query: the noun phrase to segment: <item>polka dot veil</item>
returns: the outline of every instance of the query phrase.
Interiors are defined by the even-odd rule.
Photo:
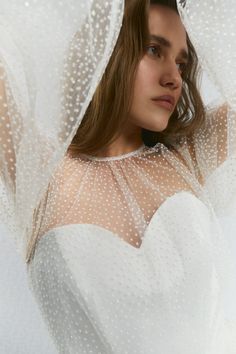
[[[54,1],[20,0],[7,2],[3,0],[0,3],[1,8],[0,23],[0,123],[1,131],[0,136],[1,148],[0,155],[1,177],[1,188],[0,209],[1,218],[11,230],[11,234],[21,255],[25,258],[27,246],[32,234],[35,209],[42,197],[42,192],[46,188],[52,172],[66,150],[79,125],[108,61],[120,30],[123,12],[123,1]]]

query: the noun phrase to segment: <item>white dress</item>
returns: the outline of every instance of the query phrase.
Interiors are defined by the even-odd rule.
[[[122,231],[127,227],[131,227],[135,220],[124,211],[119,212],[121,202],[115,194],[116,189],[122,194],[123,188],[134,185],[139,180],[141,195],[134,194],[125,195],[129,201],[129,206],[141,220],[143,207],[157,203],[163,165],[154,162],[159,155],[158,147],[143,149],[120,158],[92,160],[77,158],[74,162],[66,159],[62,170],[69,168],[73,175],[58,205],[52,188],[48,201],[50,218],[56,219],[66,197],[74,194],[74,188],[81,193],[65,216],[66,224],[52,227],[40,238],[32,261],[29,265],[29,276],[40,307],[60,353],[115,353],[119,354],[190,353],[235,353],[236,347],[235,336],[236,326],[235,317],[230,317],[224,312],[228,295],[232,289],[226,288],[228,281],[223,278],[227,271],[227,257],[219,226],[211,210],[204,201],[207,190],[203,188],[197,198],[182,180],[173,172],[171,178],[180,189],[165,200],[155,212],[150,208],[152,215],[147,222],[138,248],[118,236],[118,230]],[[88,196],[85,204],[84,197],[88,191],[83,191],[83,185],[97,189],[95,201]],[[226,173],[229,166],[225,165],[208,181],[211,185]],[[123,184],[118,185],[116,171],[122,170]],[[78,178],[85,165],[90,171],[82,178]],[[56,190],[63,190],[58,188],[59,172],[55,178]],[[236,186],[232,185],[230,193],[236,192]],[[109,228],[106,218],[107,214],[111,223]],[[231,278],[231,284],[236,285],[235,278]],[[109,171],[114,171],[112,180]],[[95,184],[88,183],[91,178]],[[164,175],[166,180],[171,176]],[[79,181],[77,185],[71,181]]]
[[[66,152],[72,138],[77,129],[105,67],[119,31],[122,14],[122,1],[91,1],[86,7],[77,1],[12,2],[12,7],[3,1],[3,15],[0,22],[0,56],[2,64],[1,119],[1,143],[0,157],[2,192],[0,202],[1,217],[10,229],[17,248],[27,262],[29,283],[59,353],[104,354],[157,354],[236,354],[236,263],[233,257],[235,244],[220,223],[221,218],[236,220],[235,104],[233,94],[234,85],[225,85],[236,76],[236,69],[231,68],[231,79],[216,74],[222,56],[211,62],[211,69],[220,84],[222,99],[214,108],[207,107],[207,119],[201,129],[188,139],[183,138],[181,144],[167,148],[161,142],[152,147],[143,146],[132,153],[112,158],[98,158],[86,155],[75,156]],[[209,3],[205,1],[202,9],[197,1],[183,10],[182,16],[199,52],[201,63],[205,63],[209,42],[199,47],[202,32],[198,31],[198,26],[208,28],[209,20],[204,9]],[[80,87],[64,85],[62,93],[58,73],[69,74],[78,58],[85,64],[68,78]],[[80,40],[80,34],[88,36],[89,40],[104,45],[92,63],[87,61],[94,47]],[[88,33],[99,20],[100,31],[95,31],[95,38]],[[217,39],[210,30],[208,40],[213,36],[212,48],[218,48]],[[189,21],[190,17],[201,12],[201,22]],[[17,11],[19,22],[12,26],[9,22]],[[56,39],[60,42],[54,49],[58,55],[52,57],[51,49]],[[225,33],[231,33],[233,23],[229,21],[230,26],[225,26]],[[48,28],[55,28],[55,32],[47,32]],[[66,52],[70,63],[64,61]],[[231,20],[236,12],[232,7]],[[94,22],[88,14],[97,17]],[[23,18],[24,28],[19,31]],[[77,16],[82,11],[86,17]],[[44,30],[38,24],[45,24]],[[236,50],[231,47],[232,56]],[[219,8],[224,4],[219,0]]]

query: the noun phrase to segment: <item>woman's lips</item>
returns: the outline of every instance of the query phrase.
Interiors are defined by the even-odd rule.
[[[164,108],[170,111],[173,111],[175,104],[175,97],[171,95],[166,94],[166,95],[157,96],[152,98],[152,100],[155,104]]]
[[[166,100],[158,99],[153,100],[151,101],[156,105],[164,108],[170,111],[172,111],[174,107],[174,106],[175,105],[170,102]]]

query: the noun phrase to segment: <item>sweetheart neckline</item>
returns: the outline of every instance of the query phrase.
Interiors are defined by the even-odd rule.
[[[97,228],[100,230],[108,233],[113,237],[119,241],[116,242],[122,242],[122,243],[125,247],[130,248],[135,252],[138,253],[142,252],[144,245],[145,240],[148,235],[149,231],[162,209],[166,207],[166,204],[173,200],[181,195],[187,195],[187,197],[190,197],[196,199],[202,203],[204,205],[205,205],[202,201],[189,191],[181,190],[183,191],[179,191],[168,197],[165,200],[158,208],[154,213],[149,222],[142,237],[141,238],[142,243],[141,241],[140,247],[136,247],[126,241],[116,233],[99,225],[96,224],[78,223],[61,225],[56,227],[52,228],[45,233],[41,236],[37,243],[36,248],[42,243],[44,239],[50,237],[51,233],[56,231],[57,230],[63,230],[70,227],[80,226],[82,227],[87,226]]]

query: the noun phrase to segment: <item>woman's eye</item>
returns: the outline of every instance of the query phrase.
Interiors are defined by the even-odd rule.
[[[159,47],[161,46],[151,45],[147,47],[147,53],[152,56],[157,57],[159,57],[161,53],[161,48]]]

